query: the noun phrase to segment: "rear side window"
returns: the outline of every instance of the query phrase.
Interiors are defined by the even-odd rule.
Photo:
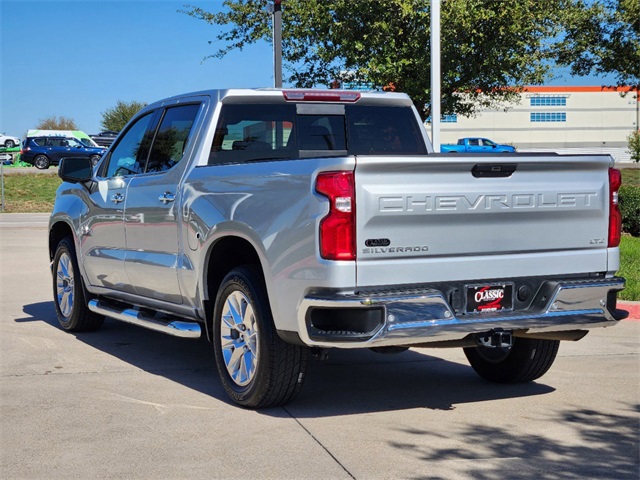
[[[216,129],[208,164],[242,163],[249,161],[304,158],[315,156],[364,155],[417,155],[427,153],[421,131],[412,109],[405,107],[365,106],[345,105],[344,114],[299,113],[295,103],[282,104],[223,104],[220,118]]]
[[[46,146],[59,147],[69,147],[67,146],[73,145],[77,143],[72,139],[68,138],[54,137],[50,137],[46,139]]]
[[[254,160],[295,158],[297,151],[295,137],[292,133],[296,115],[295,105],[279,105],[269,104],[247,105],[233,105],[224,105],[215,133],[208,164],[241,163]]]
[[[183,158],[184,150],[187,144],[192,127],[200,107],[199,103],[168,108],[165,112],[153,142],[147,165],[146,172],[162,172],[170,169],[175,165]]]

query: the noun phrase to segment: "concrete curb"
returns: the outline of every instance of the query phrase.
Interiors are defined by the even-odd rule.
[[[629,311],[629,316],[626,320],[640,320],[640,302],[632,301],[618,301],[617,306],[620,309]]]

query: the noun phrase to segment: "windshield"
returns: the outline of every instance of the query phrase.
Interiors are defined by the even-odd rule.
[[[77,140],[83,145],[81,146],[90,147],[98,147],[98,146],[92,139],[88,138],[81,138]]]

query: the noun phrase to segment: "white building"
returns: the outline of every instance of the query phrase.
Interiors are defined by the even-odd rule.
[[[578,148],[598,153],[611,153],[618,161],[625,161],[630,157],[626,152],[628,135],[639,128],[639,106],[638,91],[622,88],[596,87],[587,86],[573,87],[535,86],[526,88],[520,95],[520,103],[511,105],[506,111],[502,109],[482,110],[475,117],[469,118],[453,115],[443,117],[441,128],[441,140],[443,144],[454,143],[461,137],[487,137],[497,142],[516,146],[519,151],[535,150],[574,151]]]

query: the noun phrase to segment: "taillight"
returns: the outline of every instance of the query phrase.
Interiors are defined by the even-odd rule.
[[[316,182],[316,191],[330,200],[330,212],[321,220],[319,235],[321,257],[328,260],[356,260],[355,215],[355,197],[354,172],[339,171],[341,172],[325,172],[318,175]]]
[[[610,167],[609,172],[609,195],[610,199],[609,204],[609,222],[608,243],[608,247],[617,247],[620,243],[622,228],[622,217],[618,203],[618,191],[622,182],[621,171]]]
[[[347,102],[352,103],[357,101],[361,96],[359,92],[355,91],[325,90],[285,90],[282,92],[286,101],[312,101],[335,102]]]

